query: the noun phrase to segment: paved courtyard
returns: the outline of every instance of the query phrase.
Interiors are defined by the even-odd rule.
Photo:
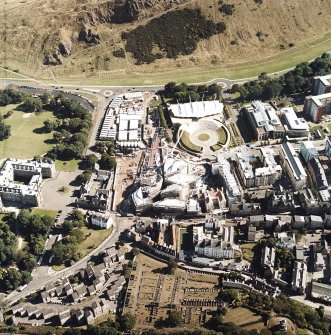
[[[50,179],[46,180],[42,183],[41,189],[42,195],[42,203],[40,207],[44,209],[55,210],[62,210],[62,213],[58,221],[63,221],[64,217],[71,211],[75,203],[76,197],[79,191],[79,186],[75,182],[76,177],[83,171],[78,170],[74,172],[65,172],[61,171],[57,172],[55,178]],[[63,187],[66,191],[62,192],[59,190]]]

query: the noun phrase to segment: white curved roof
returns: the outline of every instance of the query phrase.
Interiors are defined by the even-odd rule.
[[[176,104],[170,105],[170,109],[175,117],[180,118],[200,118],[204,117],[218,114],[223,113],[223,104],[217,100],[212,101],[200,101],[192,102],[181,104]]]

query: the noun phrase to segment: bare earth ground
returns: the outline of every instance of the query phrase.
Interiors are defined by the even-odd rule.
[[[145,23],[146,19],[130,24],[113,25],[98,22],[95,28],[100,35],[102,43],[91,48],[81,43],[73,43],[72,55],[65,59],[62,66],[42,66],[44,51],[49,49],[58,38],[75,39],[77,34],[77,19],[100,2],[99,0],[91,1],[87,4],[80,4],[76,1],[62,0],[35,0],[23,3],[9,0],[5,6],[5,0],[0,0],[1,14],[1,20],[7,23],[0,28],[0,43],[3,44],[4,28],[6,26],[7,44],[0,52],[0,64],[4,64],[5,59],[9,68],[18,70],[22,73],[43,79],[96,84],[129,85],[161,84],[172,80],[194,82],[206,81],[216,77],[243,78],[259,74],[263,71],[274,72],[290,67],[301,61],[307,61],[330,49],[331,41],[331,29],[329,24],[331,16],[331,0],[277,0],[264,0],[262,5],[257,5],[254,0],[232,0],[236,10],[232,16],[226,16],[218,11],[218,0],[202,0],[188,1],[184,6],[201,8],[205,16],[217,22],[224,20],[227,26],[227,34],[214,36],[207,40],[200,42],[197,49],[191,56],[182,56],[175,60],[163,59],[149,65],[136,66],[130,54],[124,59],[115,58],[111,52],[125,46],[121,38],[121,32],[134,27],[138,24]],[[154,9],[144,16],[149,17]],[[286,49],[281,50],[280,45]],[[288,46],[293,43],[293,47]]]

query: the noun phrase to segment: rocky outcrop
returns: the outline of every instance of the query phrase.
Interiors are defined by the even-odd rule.
[[[54,51],[54,52],[49,54],[45,56],[43,63],[45,65],[50,65],[52,66],[61,65],[63,62],[60,55],[59,51]]]
[[[52,52],[49,53],[45,56],[43,64],[46,65],[51,65],[55,66],[58,65],[62,65],[64,56],[65,57],[67,57],[71,55],[72,41],[68,38],[64,38],[59,41],[57,45]]]
[[[91,29],[89,28],[83,27],[80,31],[78,35],[78,41],[83,42],[90,44],[96,44],[100,43],[100,38],[98,34],[97,33],[93,33]]]
[[[71,53],[72,43],[73,42],[69,39],[61,41],[60,41],[58,45],[59,50],[60,54],[64,56],[65,57],[69,56]]]

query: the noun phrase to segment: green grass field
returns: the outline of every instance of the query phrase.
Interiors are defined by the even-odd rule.
[[[243,325],[252,322],[260,320],[261,316],[256,314],[248,309],[242,307],[238,307],[233,309],[229,309],[225,317],[224,318],[224,322],[232,322],[236,324],[237,325]]]
[[[81,255],[81,258],[85,256],[95,248],[101,244],[111,233],[112,232],[112,228],[108,229],[92,229],[85,227],[82,228],[86,238],[79,246],[79,251]]]
[[[227,134],[224,129],[223,127],[219,128],[218,127],[217,133],[219,138],[219,142],[224,145],[226,143],[227,139]]]
[[[9,105],[5,107],[0,107],[0,114],[4,114],[9,111],[13,110],[15,113],[3,121],[11,126],[11,136],[7,139],[0,142],[0,159],[12,157],[13,158],[32,158],[37,155],[41,155],[47,152],[53,145],[45,142],[53,137],[51,133],[43,133],[42,129],[44,120],[55,118],[51,112],[45,112],[38,114],[30,114],[15,110],[18,105]]]
[[[198,137],[199,140],[202,141],[208,141],[210,138],[211,137],[207,134],[200,134]]]
[[[56,160],[55,162],[56,170],[58,171],[71,172],[75,172],[78,166],[79,160],[64,161]]]
[[[188,149],[194,152],[196,152],[198,153],[202,151],[202,147],[196,145],[191,142],[189,137],[190,137],[189,133],[184,131],[181,136],[181,143]]]
[[[52,217],[54,220],[57,214],[57,211],[53,210],[50,210],[38,208],[32,208],[32,212],[33,214],[46,215]]]

